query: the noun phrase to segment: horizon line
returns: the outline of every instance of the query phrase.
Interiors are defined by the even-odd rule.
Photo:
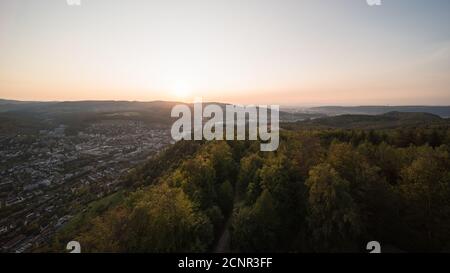
[[[5,101],[25,103],[55,103],[78,102],[126,102],[133,103],[131,102],[144,103],[153,103],[158,102],[192,104],[195,102],[191,102],[164,100],[125,100],[103,99],[94,99],[66,100],[26,100],[10,99],[0,98],[0,101]],[[393,105],[385,104],[356,104],[352,105],[326,104],[318,104],[315,106],[310,106],[298,104],[277,104],[281,107],[303,107],[307,108],[326,107],[450,107],[450,105],[426,104],[391,104]],[[209,101],[205,101],[201,103],[214,103],[236,105],[249,105],[251,104],[233,103],[229,102]],[[261,104],[252,104],[255,105],[269,105],[266,103]]]

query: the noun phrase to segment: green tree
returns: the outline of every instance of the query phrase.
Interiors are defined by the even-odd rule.
[[[401,177],[400,192],[407,208],[404,213],[404,220],[408,227],[409,235],[417,239],[409,242],[415,245],[408,245],[415,250],[438,250],[443,247],[443,243],[450,240],[450,199],[450,171],[449,156],[444,147],[435,150],[428,146],[425,146],[418,149],[418,157],[408,166],[403,169],[401,173]]]
[[[205,251],[212,241],[213,237],[212,226],[207,217],[203,214],[196,211],[192,203],[180,188],[172,188],[164,183],[156,186],[151,186],[144,190],[140,190],[133,194],[123,206],[110,210],[103,216],[94,219],[92,229],[80,236],[79,241],[87,251],[100,252],[187,252]]]
[[[201,155],[209,159],[215,171],[217,184],[219,185],[227,180],[234,181],[236,174],[238,170],[233,158],[232,150],[228,144],[224,141],[217,141],[207,144],[203,150],[202,149]]]
[[[184,192],[189,196],[192,201],[202,209],[206,209],[216,204],[217,196],[216,185],[216,172],[210,159],[200,154],[192,159],[186,160],[178,171],[178,173],[174,178],[176,184],[181,186]]]
[[[253,153],[241,159],[239,172],[238,179],[236,186],[236,189],[239,200],[240,199],[244,198],[248,189],[250,183],[255,183],[259,182],[259,171],[263,164],[263,160],[257,153]],[[252,204],[260,194],[260,191],[258,191],[255,196],[250,199],[253,199]],[[254,191],[251,191],[253,196]]]
[[[323,163],[313,168],[310,172],[310,176],[306,182],[309,192],[308,202],[309,216],[308,218],[309,226],[312,232],[312,248],[318,251],[355,251],[355,239],[359,236],[361,223],[358,209],[349,192],[349,183],[340,177],[338,173],[329,164]]]
[[[244,207],[239,209],[233,220],[232,244],[235,249],[246,252],[271,252],[275,250],[279,244],[277,238],[279,234],[279,226],[280,224],[278,216],[274,208],[273,199],[268,191],[266,189],[252,207]]]

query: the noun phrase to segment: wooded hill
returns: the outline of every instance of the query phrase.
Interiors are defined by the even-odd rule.
[[[413,126],[377,130],[351,129],[320,129],[282,130],[279,149],[275,152],[260,152],[258,141],[222,141],[208,142],[180,141],[133,171],[125,182],[125,189],[116,200],[96,210],[89,210],[74,218],[56,237],[52,245],[39,251],[62,251],[66,242],[76,240],[81,243],[84,252],[205,252],[217,250],[217,243],[226,229],[230,234],[225,251],[250,252],[365,252],[366,243],[375,240],[381,242],[383,251],[432,252],[450,251],[450,128],[446,126]],[[403,114],[391,113],[375,119],[390,123],[394,119],[405,119]],[[342,117],[336,119],[352,120],[353,124],[375,121],[370,118]],[[441,120],[433,115],[418,114],[416,118],[433,122]]]

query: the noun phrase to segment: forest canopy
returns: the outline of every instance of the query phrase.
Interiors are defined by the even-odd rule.
[[[258,141],[218,141],[206,142],[180,141],[131,173],[127,179],[127,191],[121,201],[85,220],[85,228],[75,231],[61,230],[50,248],[57,252],[62,247],[61,243],[70,238],[78,240],[87,252],[197,252],[216,251],[225,230],[230,236],[225,248],[220,245],[221,251],[247,252],[354,252],[365,251],[366,242],[377,240],[387,249],[397,252],[450,251],[450,129],[444,127],[421,127],[375,130],[343,129],[282,130],[279,149],[274,152],[260,152]]]

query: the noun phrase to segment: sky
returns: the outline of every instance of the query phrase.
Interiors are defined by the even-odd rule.
[[[381,6],[369,6],[365,0],[119,0],[81,0],[80,6],[69,6],[66,0],[0,0],[0,98],[23,100],[136,100],[142,101],[163,100],[190,101],[200,96],[205,101],[215,101],[248,104],[315,105],[450,105],[450,0],[382,0]]]

